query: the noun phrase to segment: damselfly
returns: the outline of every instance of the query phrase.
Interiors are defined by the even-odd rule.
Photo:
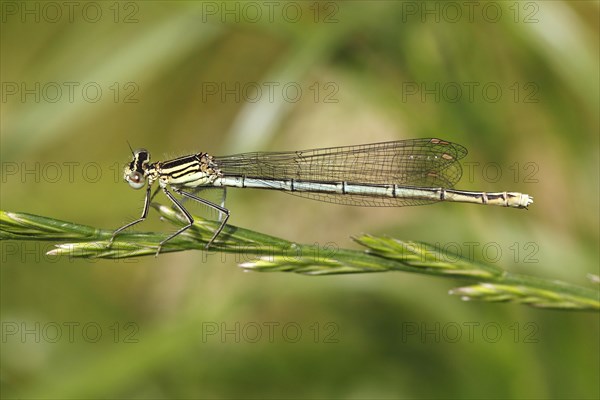
[[[150,153],[144,149],[132,150],[133,159],[124,169],[124,178],[134,190],[147,186],[144,207],[140,218],[116,230],[108,246],[120,232],[144,220],[147,216],[150,203],[160,188],[187,220],[188,224],[159,243],[157,253],[166,242],[190,228],[194,221],[191,215],[169,190],[219,211],[221,223],[206,246],[208,248],[220,234],[226,224],[230,214],[228,209],[188,192],[183,189],[220,188],[224,190],[228,187],[280,190],[298,196],[332,203],[357,206],[388,207],[430,204],[439,201],[462,202],[520,208],[526,208],[534,201],[530,195],[514,192],[499,192],[491,193],[456,190],[452,188],[462,175],[462,170],[459,160],[466,156],[467,150],[460,145],[436,138],[395,141],[371,144],[285,152],[257,152],[218,157],[203,153],[198,153],[168,161],[150,163]],[[159,185],[151,195],[151,187],[157,180]]]

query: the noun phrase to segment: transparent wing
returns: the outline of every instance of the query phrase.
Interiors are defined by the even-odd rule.
[[[291,179],[318,182],[344,182],[356,184],[395,184],[404,187],[432,187],[452,188],[462,175],[462,169],[459,161],[468,153],[463,146],[438,139],[415,139],[362,145],[284,152],[263,152],[247,153],[213,158],[224,176],[241,176],[267,180],[271,179],[280,180]],[[366,195],[354,195],[329,193],[285,192],[298,196],[332,203],[365,206],[401,206],[433,203],[433,201],[404,198],[375,197]]]

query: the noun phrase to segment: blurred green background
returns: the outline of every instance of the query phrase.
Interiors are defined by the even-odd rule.
[[[1,104],[2,210],[28,212],[113,230],[139,215],[144,195],[123,184],[121,169],[131,156],[126,142],[151,150],[155,161],[202,150],[217,155],[260,150],[289,150],[434,136],[465,145],[470,150],[459,189],[520,191],[535,196],[529,211],[458,204],[382,209],[337,206],[264,191],[232,190],[227,194],[232,224],[303,243],[358,248],[348,237],[363,232],[436,243],[511,270],[590,286],[585,274],[598,274],[599,208],[599,51],[598,2],[312,2],[5,2],[1,2]],[[2,242],[1,291],[2,344],[0,378],[2,398],[599,398],[600,363],[598,314],[547,311],[509,304],[466,303],[446,293],[461,282],[400,273],[322,277],[241,272],[237,256],[189,252],[118,261],[56,259],[44,255],[52,243]],[[152,212],[139,229],[173,231]],[[200,206],[192,212],[215,217]]]

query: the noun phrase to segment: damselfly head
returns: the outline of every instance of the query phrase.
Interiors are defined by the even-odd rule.
[[[149,152],[145,149],[138,149],[133,152],[133,158],[131,162],[125,166],[124,171],[124,179],[131,187],[135,189],[139,189],[145,186],[146,175],[145,174],[148,164],[150,160],[150,156]]]

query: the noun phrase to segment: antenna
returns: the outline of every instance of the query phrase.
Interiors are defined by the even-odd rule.
[[[129,141],[127,139],[126,141],[129,147],[132,154],[132,155],[136,155],[134,153],[134,151]]]

